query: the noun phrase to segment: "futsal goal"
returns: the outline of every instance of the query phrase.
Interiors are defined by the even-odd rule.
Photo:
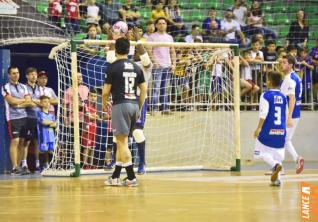
[[[227,170],[240,170],[240,155],[239,70],[239,61],[238,46],[229,44],[189,43],[143,42],[148,51],[152,51],[157,47],[166,47],[176,52],[176,68],[158,78],[158,71],[154,70],[148,85],[148,105],[146,122],[144,130],[146,138],[146,165],[147,171],[169,170],[193,170],[204,169]],[[112,149],[113,137],[111,129],[111,121],[107,112],[102,110],[101,99],[101,91],[107,69],[106,52],[111,41],[85,40],[77,41],[73,40],[61,44],[52,49],[50,57],[55,59],[58,71],[58,93],[59,101],[57,117],[58,125],[56,132],[56,147],[50,167],[41,174],[48,176],[77,176],[81,174],[87,174],[104,173],[112,159]],[[82,136],[86,129],[83,123],[83,103],[86,103],[81,98],[79,87],[83,87],[83,85],[89,89],[95,88],[98,92],[96,107],[99,117],[96,122],[97,126],[95,138],[97,143],[89,154],[83,151]],[[138,153],[134,142],[131,138],[130,143],[134,163],[138,164]],[[89,169],[82,169],[82,163],[85,155],[89,155]],[[88,48],[97,50],[92,53]],[[77,77],[80,72],[83,79]],[[71,91],[72,97],[67,98]],[[131,42],[132,47],[137,42]],[[159,67],[157,63],[153,67]]]

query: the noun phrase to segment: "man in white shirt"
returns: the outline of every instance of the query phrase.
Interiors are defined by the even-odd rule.
[[[247,44],[245,37],[242,31],[241,30],[240,25],[237,21],[233,20],[233,14],[232,9],[228,9],[225,15],[225,20],[224,18],[221,22],[221,29],[224,35],[225,35],[223,40],[226,42],[230,43],[234,43],[238,44],[239,43],[244,46],[248,45]],[[239,35],[240,39],[241,40],[236,39],[236,33]]]
[[[201,40],[202,43],[203,41],[202,36],[200,34],[200,26],[196,24],[193,24],[191,30],[191,34],[186,36],[185,38],[185,42],[190,43],[194,43],[194,39],[196,39],[196,38]]]

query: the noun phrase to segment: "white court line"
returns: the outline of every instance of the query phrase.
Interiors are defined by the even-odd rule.
[[[160,177],[154,179],[156,180],[171,181],[176,181],[197,182],[213,182],[234,183],[261,183],[268,182],[269,178],[269,176],[228,176],[224,177],[194,177],[172,178],[164,178]],[[308,182],[313,181],[318,181],[318,175],[316,174],[303,174],[301,175],[286,175],[281,177],[282,182],[300,182],[304,181]]]

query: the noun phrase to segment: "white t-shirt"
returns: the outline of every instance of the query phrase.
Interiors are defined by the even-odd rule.
[[[87,15],[88,17],[92,17],[94,18],[98,17],[99,11],[99,7],[95,5],[96,6],[88,6],[87,9]]]
[[[221,77],[223,76],[222,69],[222,63],[216,63],[213,67],[212,74],[211,74],[212,76]]]
[[[245,80],[252,80],[252,75],[250,66],[246,66],[242,65],[240,69],[241,74],[241,78]]]
[[[194,39],[192,35],[187,35],[185,38],[185,42],[190,43],[194,43]],[[201,35],[199,35],[195,37],[201,40],[202,43],[203,41],[203,39]]]
[[[233,12],[234,18],[240,25],[244,27],[245,25],[246,27],[246,20],[247,8],[243,6],[238,7],[240,8],[234,8]]]
[[[231,29],[234,29],[234,31],[225,35],[224,40],[227,41],[236,39],[235,37],[235,33],[239,31],[241,31],[240,24],[236,21],[232,19],[231,22],[229,22],[225,19],[224,18],[221,22],[221,30],[226,32]]]
[[[257,54],[258,53],[260,57],[264,60],[264,56],[262,51],[259,50],[258,52],[251,51],[251,56],[254,60],[256,58]],[[251,70],[257,70],[257,71],[261,70],[261,65],[259,64],[251,64]]]

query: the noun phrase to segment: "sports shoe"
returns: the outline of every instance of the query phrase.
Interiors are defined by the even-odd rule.
[[[138,186],[138,182],[136,178],[132,179],[134,180],[130,180],[127,178],[126,177],[123,181],[122,185],[125,186],[131,187],[135,187]]]
[[[144,165],[145,164],[140,164],[138,167],[137,174],[142,175],[146,173],[146,171]]]
[[[271,177],[271,181],[274,182],[278,179],[279,172],[282,170],[282,165],[278,164],[276,164],[273,170]]]
[[[30,174],[30,172],[27,166],[24,166],[23,168],[22,166],[21,175],[26,175]]]
[[[271,182],[271,186],[280,186],[281,185],[281,181],[278,179],[276,180]]]
[[[13,168],[11,172],[11,175],[21,175],[21,170],[18,168]]]
[[[303,171],[304,167],[304,158],[301,156],[299,156],[297,160],[296,174],[299,174]]]
[[[104,184],[108,186],[120,186],[122,185],[122,181],[121,183],[120,178],[115,178],[114,180],[110,175],[107,180],[105,180]]]
[[[273,174],[271,173],[274,171],[271,170],[264,173],[265,176],[269,176]],[[284,168],[283,167],[280,173],[280,175],[286,175],[285,170],[284,172]]]
[[[41,168],[40,167],[36,167],[34,173],[41,173]]]

